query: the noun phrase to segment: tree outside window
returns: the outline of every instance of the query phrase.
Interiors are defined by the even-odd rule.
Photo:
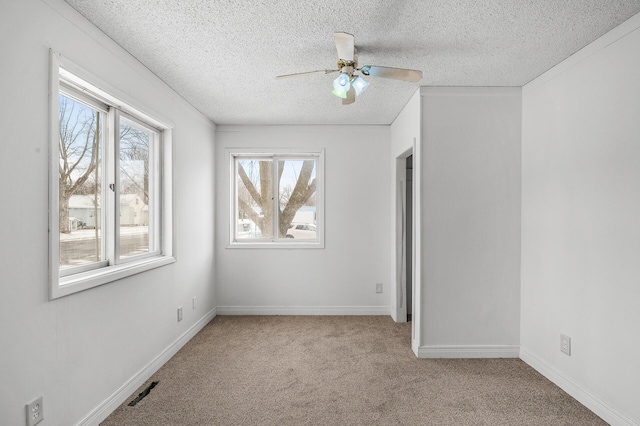
[[[242,156],[238,155],[234,157],[235,181],[235,231],[233,237],[235,241],[243,241],[296,242],[301,241],[318,242],[318,209],[319,155],[298,155],[290,154],[285,156],[279,155]],[[304,225],[306,232],[299,232],[295,225]]]

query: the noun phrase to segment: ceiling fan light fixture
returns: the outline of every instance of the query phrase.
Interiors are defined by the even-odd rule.
[[[342,91],[346,92],[349,90],[350,86],[350,78],[349,74],[345,73],[341,73],[334,81],[333,84],[334,88],[338,91]]]
[[[338,97],[342,99],[346,99],[347,95],[347,91],[341,90],[343,89],[339,90],[334,88],[331,93]]]
[[[347,95],[347,93],[350,88],[350,78],[349,74],[345,73],[341,73],[333,82],[334,90],[331,92],[336,96],[345,99]]]
[[[368,87],[369,83],[365,80],[359,76],[357,76],[351,83],[354,88],[356,92],[356,96],[358,96]]]

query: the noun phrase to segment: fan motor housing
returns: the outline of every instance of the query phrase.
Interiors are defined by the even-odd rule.
[[[350,76],[354,70],[357,69],[357,62],[355,61],[345,60],[339,59],[337,63],[337,66],[339,70],[343,73],[348,73]]]

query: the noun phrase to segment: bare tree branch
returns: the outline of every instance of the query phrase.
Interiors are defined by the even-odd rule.
[[[247,217],[261,228],[263,218],[260,217],[257,212],[254,211],[244,200],[240,199],[238,201],[240,211],[246,215]]]
[[[279,226],[279,236],[284,237],[296,213],[303,204],[315,193],[316,182],[314,178],[310,185],[309,182],[316,162],[312,160],[305,160],[302,167],[295,186],[286,206],[280,215]]]
[[[245,170],[242,164],[238,163],[239,168],[238,169],[238,173],[245,187],[248,191],[251,196],[257,204],[261,205],[261,196],[256,189],[254,185],[251,181],[247,175]]]
[[[100,113],[87,106],[85,112],[76,110],[76,102],[62,95],[59,98],[59,164],[60,232],[66,233],[70,232],[69,221],[69,198],[81,189],[98,165],[100,154],[99,144],[101,135],[100,130],[101,126]],[[86,155],[90,152],[91,156],[87,161]]]

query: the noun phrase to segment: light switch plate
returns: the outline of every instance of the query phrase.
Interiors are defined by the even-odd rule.
[[[561,334],[561,352],[565,353],[567,355],[571,356],[571,339],[570,337],[563,334]]]

